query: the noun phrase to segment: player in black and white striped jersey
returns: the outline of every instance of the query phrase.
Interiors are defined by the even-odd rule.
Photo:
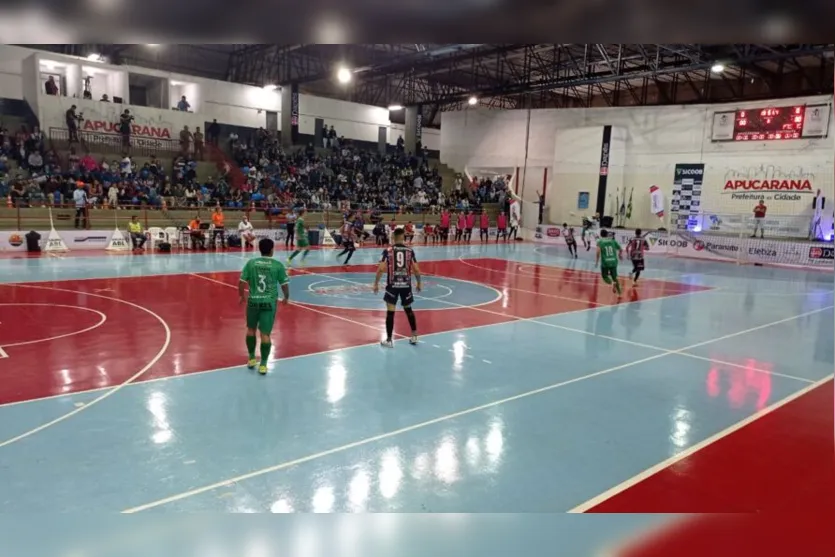
[[[627,254],[630,258],[633,264],[633,268],[630,274],[633,286],[637,285],[638,279],[641,273],[645,268],[644,253],[651,248],[643,235],[641,229],[636,229],[634,237],[628,242],[626,249]]]
[[[348,254],[343,264],[347,266],[351,258],[356,249],[354,239],[355,230],[354,229],[354,225],[351,221],[346,219],[341,229],[342,246],[343,250],[337,256],[337,258],[341,258],[342,256]]]

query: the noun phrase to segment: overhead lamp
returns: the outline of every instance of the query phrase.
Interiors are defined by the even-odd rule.
[[[263,86],[264,89],[270,91],[274,91],[278,89],[278,86],[274,84],[268,84]]]
[[[100,54],[96,53],[92,53],[87,56],[87,60],[88,60],[96,62],[100,62],[104,59],[103,58]]]
[[[478,102],[478,98],[474,96],[471,96],[468,100],[468,104],[472,106],[477,104]]]
[[[402,105],[396,104],[392,104],[394,105],[390,105],[388,108],[389,111],[398,111],[403,109],[404,108]]]
[[[340,67],[337,72],[337,78],[340,83],[345,84],[351,81],[352,75],[351,71],[345,67]]]
[[[715,63],[711,68],[711,72],[716,74],[720,73],[724,71],[725,67],[724,65],[720,63]]]

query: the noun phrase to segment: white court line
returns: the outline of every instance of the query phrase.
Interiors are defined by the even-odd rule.
[[[829,381],[834,377],[831,373],[830,375],[803,388],[789,396],[763,409],[675,455],[647,469],[627,480],[590,499],[568,511],[570,513],[583,513],[657,473],[669,467],[735,432],[797,399]]]
[[[4,359],[8,358],[8,356],[1,346],[0,348],[0,359]]]
[[[84,395],[114,389],[114,386],[101,387],[12,402],[0,403],[0,408],[23,405],[64,398]],[[192,372],[187,374],[163,376],[138,382],[134,382],[126,386],[141,385],[180,379],[185,379],[195,376],[238,369],[244,367],[236,365]],[[344,347],[325,350],[276,359],[278,361],[286,361],[335,353],[347,350],[379,346],[377,341]],[[497,327],[512,324],[513,320],[472,326],[454,330],[442,331],[421,335],[422,338],[453,333],[463,331],[474,331],[484,328]],[[621,302],[618,307],[639,303],[646,304],[707,292],[715,292],[717,288],[695,292],[687,292],[645,300],[629,301]],[[595,311],[600,308],[593,307],[566,311],[560,313],[541,317],[546,317]],[[231,286],[226,283],[200,275],[195,275],[224,285]],[[238,271],[208,271],[218,273],[234,273]],[[734,366],[734,364],[710,360],[719,363]],[[688,353],[687,357],[702,358]],[[82,280],[102,280],[97,278],[81,279]],[[4,357],[0,348],[0,360]],[[307,309],[315,310],[306,306],[298,306]],[[585,331],[576,330],[584,333],[589,334]],[[176,273],[177,276],[185,273]],[[323,312],[318,312],[326,315],[331,316]],[[618,339],[623,343],[623,339]],[[6,285],[14,285],[10,283]]]
[[[160,360],[167,350],[171,340],[171,331],[165,320],[152,311],[135,303],[105,295],[65,289],[24,284],[4,284],[0,286],[23,288],[28,288],[55,291],[88,296],[109,300],[128,305],[147,313],[156,319],[163,327],[165,331],[165,340],[162,346],[155,356],[140,370],[121,384],[111,388],[96,398],[77,408],[61,416],[0,443],[0,448],[3,448],[62,422],[90,408],[115,394],[126,386],[137,380],[148,371]]]
[[[657,354],[575,378],[563,381],[449,414],[409,426],[349,443],[330,449],[278,464],[177,494],[124,510],[123,513],[135,513],[158,507],[267,474],[296,466],[305,463],[424,428],[532,396],[550,391],[637,365],[662,358],[698,347],[722,341],[788,321],[801,318],[813,313],[817,313],[824,310],[815,310],[749,329],[743,330],[688,346],[677,350]],[[814,384],[821,384],[822,380]],[[814,385],[807,388],[812,389]]]
[[[465,265],[475,268],[485,270],[490,272],[506,274],[517,276],[520,274],[523,276],[529,276],[538,280],[544,280],[550,282],[569,283],[573,283],[590,285],[596,280],[597,276],[590,276],[585,280],[566,280],[551,278],[535,277],[521,273],[515,273],[511,271],[503,271],[470,263],[462,257],[459,257],[458,260]],[[597,303],[590,300],[578,298],[568,297],[531,291],[513,287],[507,287],[508,290],[513,290],[530,293],[538,295],[595,305],[598,306],[607,306],[608,304]]]
[[[769,371],[729,362],[715,360],[682,352],[682,349],[673,350],[610,336],[599,335],[594,332],[550,323],[531,318],[525,318],[493,311],[487,309],[459,304],[445,300],[437,300],[440,303],[463,309],[470,309],[506,318],[516,321],[527,322],[580,334],[602,338],[609,340],[666,353],[675,354],[695,359],[704,360],[731,367],[735,367],[762,373],[773,373]],[[353,284],[362,284],[357,282],[335,276],[318,273],[310,273]],[[780,373],[773,374],[803,382],[812,382],[808,379]],[[826,307],[803,314],[808,315],[831,309],[835,306]],[[686,294],[696,294],[718,290],[714,288],[710,290],[705,290],[683,293]],[[621,304],[606,306],[616,310]],[[422,296],[415,294],[415,299],[422,298]],[[444,277],[443,275],[425,275],[429,276]],[[787,320],[797,319],[796,316]],[[758,330],[755,326],[754,330]]]
[[[46,338],[8,344],[3,344],[0,349],[34,344],[56,340],[85,333],[93,330],[99,327],[105,323],[107,319],[106,315],[102,312],[81,306],[56,304],[32,303],[0,303],[0,306],[23,306],[58,307],[74,309],[78,309],[90,312],[95,313],[100,317],[100,321],[94,325],[78,331]]]
[[[302,302],[290,302],[292,305],[329,317],[347,322],[359,326],[371,329],[375,331],[380,332],[379,328],[373,325],[367,323],[363,323],[349,318],[333,314],[319,310],[309,304],[306,304]],[[195,273],[187,273],[191,276],[232,288],[237,290],[237,286],[215,279]],[[410,337],[395,332],[394,335],[405,339]],[[328,275],[320,275],[324,277]]]
[[[382,311],[380,307],[373,308],[365,307],[353,307],[329,305],[306,302],[298,302],[306,306],[321,307],[335,309],[346,309],[360,311]],[[439,300],[449,297],[453,292],[453,288],[439,284],[433,285],[446,290],[447,293],[434,297],[421,296],[426,300]],[[467,307],[478,307],[491,304],[501,299],[501,293],[495,289],[491,289],[496,293],[497,297],[491,300]],[[314,287],[319,284],[333,282],[332,280],[323,280],[321,281],[316,281],[308,285],[307,289],[311,294],[322,297],[314,292]],[[450,308],[420,308],[420,311],[448,311]],[[373,274],[373,271],[347,271],[359,274]],[[448,280],[462,282],[469,282],[460,279],[449,277],[442,277]],[[369,283],[361,285],[370,287]],[[352,299],[347,297],[341,299]],[[296,271],[300,271],[297,267]],[[354,284],[362,284],[358,282]]]

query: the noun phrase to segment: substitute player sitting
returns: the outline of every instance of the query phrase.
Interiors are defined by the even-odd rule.
[[[395,313],[398,300],[401,304],[409,322],[411,329],[410,343],[414,345],[418,342],[416,318],[411,306],[414,300],[412,289],[412,274],[415,275],[417,292],[421,292],[421,276],[418,264],[413,249],[404,244],[404,230],[396,229],[393,234],[393,245],[384,251],[376,275],[372,291],[376,294],[379,290],[379,282],[385,272],[387,280],[384,298],[387,307],[386,324],[386,339],[380,343],[386,347],[393,347],[393,334]]]
[[[259,243],[259,250],[262,256],[249,260],[244,267],[240,279],[238,289],[240,304],[246,303],[246,344],[249,358],[247,366],[253,370],[258,364],[258,372],[263,375],[267,373],[267,363],[271,349],[271,333],[275,321],[278,299],[278,289],[280,285],[283,295],[282,304],[287,305],[289,301],[289,280],[284,264],[273,258],[274,242],[268,238],[262,238]],[[256,335],[259,330],[261,335],[260,354],[260,365],[255,357],[257,340]],[[248,298],[245,292],[245,285],[248,285]]]
[[[626,253],[630,258],[633,264],[633,268],[630,276],[633,286],[637,285],[638,279],[641,272],[645,269],[644,254],[650,247],[647,241],[642,235],[641,229],[636,229],[634,237],[629,242],[626,249]]]
[[[252,247],[256,237],[252,225],[249,221],[247,216],[243,214],[241,221],[238,225],[238,231],[242,243],[242,247]]]
[[[618,279],[617,269],[619,260],[622,259],[623,251],[621,247],[615,239],[609,236],[609,232],[605,229],[600,231],[601,238],[597,243],[597,249],[595,261],[595,267],[600,264],[601,275],[604,282],[613,285],[613,290],[619,297],[621,294],[621,288]]]

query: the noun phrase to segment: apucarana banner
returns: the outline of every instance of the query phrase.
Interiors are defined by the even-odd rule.
[[[71,250],[104,250],[109,244],[114,230],[103,231],[99,230],[64,230],[58,232],[67,247]],[[0,251],[26,251],[26,235],[30,231],[0,231]],[[37,230],[40,235],[40,245],[42,250],[49,234],[49,230]]]

